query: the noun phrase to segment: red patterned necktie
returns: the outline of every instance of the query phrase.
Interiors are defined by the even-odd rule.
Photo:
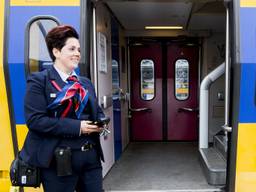
[[[80,115],[82,112],[88,100],[89,95],[88,90],[85,89],[78,80],[76,76],[69,76],[71,77],[67,78],[67,82],[68,82],[57,95],[56,99],[47,107],[48,109],[53,110],[61,106],[65,103],[68,102],[68,104],[66,108],[64,110],[61,115],[61,117],[66,117],[71,109],[72,104],[74,107],[75,113],[78,119],[79,119]]]

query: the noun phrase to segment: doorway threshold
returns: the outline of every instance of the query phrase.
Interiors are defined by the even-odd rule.
[[[213,186],[208,184],[204,176],[199,159],[198,142],[132,142],[122,154],[120,159],[116,162],[108,174],[104,178],[103,183],[105,191],[112,192],[142,192],[146,191],[153,192],[214,192],[223,191],[221,186]]]

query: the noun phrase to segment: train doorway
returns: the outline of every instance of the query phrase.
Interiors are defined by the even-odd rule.
[[[104,189],[108,191],[155,190],[186,191],[221,191],[226,182],[226,159],[217,151],[218,143],[215,137],[220,132],[224,117],[223,113],[224,105],[223,99],[224,93],[222,88],[225,84],[223,78],[218,81],[214,82],[209,97],[209,134],[203,138],[209,138],[210,147],[205,150],[208,156],[203,159],[199,151],[198,134],[198,92],[200,82],[212,71],[224,61],[225,51],[225,8],[222,2],[206,1],[202,2],[188,1],[154,1],[149,0],[129,1],[106,1],[107,7],[118,21],[120,25],[120,36],[123,40],[127,49],[127,65],[128,71],[127,75],[128,87],[127,97],[129,108],[129,135],[131,139],[127,146],[123,145],[123,150],[119,160],[114,165],[104,178]],[[183,30],[173,30],[159,29],[163,26],[170,28],[178,27]],[[98,29],[106,28],[106,22],[102,22]],[[100,11],[101,20],[105,21],[105,14]],[[125,82],[123,74],[121,71],[121,83]],[[158,31],[151,28],[158,26]],[[199,69],[199,58],[201,63]],[[124,69],[121,63],[121,70]],[[127,117],[123,116],[122,121]],[[220,146],[227,146],[226,143]]]
[[[179,42],[172,40],[161,40],[153,42],[135,42],[130,45],[131,77],[131,137],[133,141],[195,141],[198,137],[198,77],[198,48],[197,44],[182,40]]]

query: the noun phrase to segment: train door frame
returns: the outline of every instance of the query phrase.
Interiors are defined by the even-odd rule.
[[[227,165],[227,173],[226,190],[229,192],[235,191],[236,179],[236,168],[237,146],[238,131],[239,115],[239,108],[240,102],[239,104],[240,86],[240,75],[241,69],[239,48],[240,46],[240,40],[239,42],[240,35],[239,31],[240,21],[239,15],[240,1],[230,1],[225,4],[228,9],[230,10],[229,15],[230,21],[230,26],[229,30],[230,34],[230,38],[231,66],[230,71],[231,69],[230,86],[230,104],[229,108],[230,114],[229,122],[232,128],[232,132],[228,132],[228,142]]]
[[[255,152],[255,139],[250,135],[255,135],[255,101],[253,101],[255,96],[251,89],[255,84],[255,66],[255,54],[255,29],[255,24],[247,20],[256,17],[255,12],[256,5],[255,1],[241,0],[239,1],[233,1],[230,3],[231,11],[232,27],[231,31],[233,31],[231,39],[232,39],[232,44],[231,57],[232,61],[231,70],[233,73],[231,77],[232,103],[231,107],[232,119],[230,119],[232,127],[232,131],[229,135],[230,140],[229,145],[230,149],[229,154],[228,180],[227,191],[246,192],[254,191],[256,186],[255,177],[255,153],[250,152]],[[250,143],[250,139],[254,141]]]

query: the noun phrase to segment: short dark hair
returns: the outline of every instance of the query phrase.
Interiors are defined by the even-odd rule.
[[[52,52],[53,48],[55,48],[59,50],[63,49],[62,48],[65,44],[68,38],[74,38],[79,39],[79,35],[78,34],[74,28],[68,25],[62,25],[55,27],[49,31],[45,38],[47,46],[50,56],[53,61],[56,59]]]

